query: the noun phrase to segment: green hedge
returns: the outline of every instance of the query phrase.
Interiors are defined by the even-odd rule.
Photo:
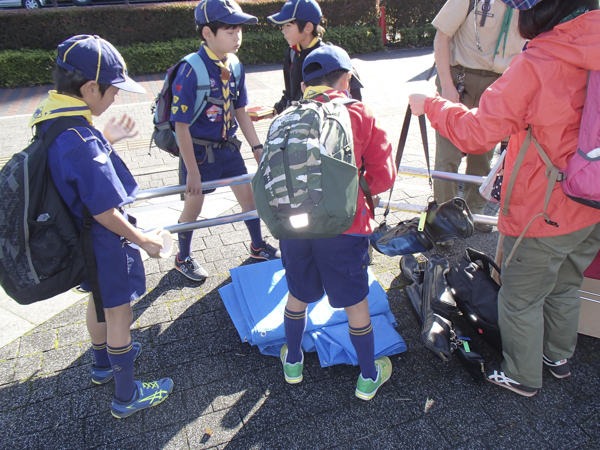
[[[46,8],[39,10],[0,11],[0,28],[2,35],[0,42],[0,50],[41,49],[50,50],[55,49],[58,44],[71,36],[79,34],[96,34],[108,40],[115,45],[129,45],[137,43],[165,42],[180,39],[196,37],[194,21],[194,9],[198,2],[189,2],[135,5],[95,6],[91,8]],[[377,24],[378,16],[378,0],[323,0],[319,2],[324,14],[322,24],[327,28],[346,26],[368,26]],[[259,21],[258,26],[244,26],[245,34],[256,33],[267,30],[280,30],[279,26],[271,25],[266,18],[280,10],[285,1],[262,0],[250,2],[240,2],[245,11],[258,17]]]
[[[52,83],[52,71],[56,54],[55,50],[24,50],[18,51],[12,50],[0,51],[0,87],[12,87]],[[190,38],[150,44],[136,44],[128,46],[117,46],[126,61],[130,75],[137,75],[164,72],[179,59],[189,53],[197,51],[199,46],[199,38]],[[282,62],[287,44],[279,31],[266,31],[261,33],[249,34],[244,35],[243,43],[238,53],[240,60],[245,64],[253,64]],[[375,27],[330,28],[325,39],[343,47],[350,53],[368,53],[383,50],[380,28]]]
[[[406,29],[426,30],[422,28],[430,24],[447,0],[381,0],[380,5],[385,7],[386,13],[387,35],[389,43],[395,43],[401,41],[406,33]],[[421,38],[416,41],[423,41]],[[428,43],[423,45],[432,45]]]

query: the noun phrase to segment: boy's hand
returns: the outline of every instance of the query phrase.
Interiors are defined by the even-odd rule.
[[[145,239],[142,242],[140,246],[151,257],[156,258],[160,257],[159,253],[162,248],[163,250],[163,239],[159,234],[164,230],[158,229],[144,234]]]
[[[198,170],[196,170],[195,173],[192,171],[188,172],[186,183],[186,189],[185,194],[192,196],[202,194],[202,184],[200,174]]]
[[[112,117],[106,125],[104,129],[103,133],[107,140],[112,144],[114,144],[122,139],[131,138],[137,135],[138,131],[135,128],[136,124],[134,120],[126,114],[124,114],[117,123],[116,117]]]
[[[424,114],[424,106],[426,99],[427,101],[428,96],[421,94],[410,94],[409,97],[409,102],[411,109],[413,115],[419,116]]]

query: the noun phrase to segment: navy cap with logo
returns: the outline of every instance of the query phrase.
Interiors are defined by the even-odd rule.
[[[202,0],[195,9],[195,17],[196,23],[200,25],[211,22],[218,21],[233,25],[246,24],[255,25],[259,20],[254,16],[244,13],[239,5],[234,0]]]
[[[58,53],[56,61],[59,66],[69,71],[77,74],[88,80],[109,84],[123,90],[136,93],[145,93],[146,91],[141,85],[129,78],[125,62],[116,48],[109,42],[95,35],[78,35],[70,38],[57,46]]]
[[[302,67],[303,81],[307,82],[326,75],[336,70],[341,69],[347,70],[348,72],[352,71],[352,64],[348,53],[343,49],[334,45],[323,45],[312,51],[306,58]],[[312,65],[321,68],[306,74],[306,69]]]
[[[289,0],[284,5],[280,12],[268,17],[268,20],[275,24],[280,25],[291,22],[297,19],[315,24],[319,24],[322,17],[322,13],[318,3],[314,0]]]
[[[526,10],[530,9],[542,0],[502,0],[505,4],[512,8],[519,10]]]

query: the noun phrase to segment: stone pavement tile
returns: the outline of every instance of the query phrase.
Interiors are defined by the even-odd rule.
[[[137,322],[140,328],[158,324],[167,321],[171,320],[169,309],[167,304],[160,304],[155,306],[151,306],[145,309],[135,310],[135,316],[137,316]]]
[[[246,373],[242,372],[238,372],[236,367],[232,367],[231,373],[239,373],[239,376],[232,377],[219,380],[202,387],[203,396],[206,396],[206,401],[210,402],[213,411],[218,411],[235,407],[242,418],[247,417],[253,407],[265,397],[267,393],[261,381],[260,371],[250,372]]]
[[[233,407],[231,409],[219,411],[214,413],[201,416],[185,426],[189,444],[191,448],[198,449],[207,449],[223,443],[232,441],[234,439],[238,439],[245,434],[242,428],[242,420]]]
[[[213,413],[214,412],[211,401],[211,397],[207,391],[207,386],[203,385],[182,391],[183,405],[180,414],[178,415],[181,419],[181,422],[191,422],[204,415]]]
[[[501,428],[513,427],[523,423],[531,418],[531,411],[528,402],[529,398],[524,397],[517,395],[506,395],[498,389],[494,389],[488,396],[478,399],[473,402],[474,407],[478,407],[487,412],[497,425]]]
[[[343,409],[330,411],[314,415],[314,419],[319,433],[315,440],[318,439],[319,445],[325,447],[338,446],[344,446],[348,443],[358,440],[376,431],[376,429],[371,416],[365,416],[362,411],[353,404]]]
[[[184,404],[182,396],[182,392],[172,392],[162,404],[156,406],[145,410],[140,413],[135,413],[143,416],[143,429],[139,430],[139,432],[147,432],[170,425],[180,424],[186,421]],[[155,377],[151,379],[157,379]]]
[[[515,425],[502,428],[494,432],[485,435],[482,439],[485,444],[490,448],[511,450],[516,448],[523,449],[549,449],[554,447],[544,442],[541,436],[525,424],[515,424]]]
[[[244,344],[241,348],[233,352],[225,353],[219,356],[227,364],[231,373],[248,374],[255,374],[260,382],[260,386],[265,392],[267,387],[264,383],[263,374],[263,370],[267,368],[274,368],[275,372],[279,369],[280,375],[283,378],[281,364],[278,357],[268,356],[261,354],[257,348],[248,344]]]
[[[60,313],[54,316],[39,326],[38,329],[43,330],[49,330],[66,326],[81,322],[85,320],[87,307],[87,295],[82,295],[82,299],[74,305],[66,309]],[[21,349],[19,354],[23,354],[23,349]]]
[[[450,448],[448,443],[434,423],[429,417],[423,416],[390,428],[389,430],[385,430],[380,438],[376,435],[369,438],[373,444],[379,444],[381,448],[386,448],[385,442],[389,442],[388,448],[392,448],[395,446],[402,446],[403,448],[418,449],[437,449]]]
[[[4,361],[0,361],[0,386],[11,382],[14,380],[14,376],[16,361],[15,359],[12,359]]]
[[[196,315],[204,313],[201,301],[198,297],[192,297],[174,301],[168,302],[171,317],[175,320],[181,317],[187,317]]]
[[[13,359],[17,357],[20,345],[20,337],[8,344],[0,348],[0,361],[3,361]]]
[[[436,411],[431,413],[429,417],[435,424],[442,433],[446,439],[452,446],[456,446],[467,441],[478,437],[488,432],[496,430],[497,426],[490,416],[485,410],[477,408],[473,408],[472,403],[457,401],[457,398],[451,399],[445,397],[441,399],[441,407]]]
[[[484,449],[487,447],[486,446],[481,438],[475,438],[461,444],[454,446],[450,446],[454,450],[479,450]]]
[[[37,328],[30,333],[25,335],[21,338],[21,344],[19,354],[21,356],[29,355],[35,353],[48,350],[55,348],[57,334],[55,330],[53,330],[38,332],[37,333]]]
[[[143,429],[143,414],[137,413],[125,419],[115,419],[108,411],[96,415],[85,418],[85,446],[88,447],[106,445],[111,448],[115,448],[114,443],[123,439],[138,435]],[[107,407],[110,408],[110,402],[107,402]]]
[[[181,318],[174,321],[162,322],[152,327],[157,329],[154,341],[156,345],[161,345],[176,341],[181,341],[198,334],[194,321],[191,317]],[[200,316],[204,318],[204,315]]]
[[[87,327],[85,322],[81,322],[79,323],[59,328],[58,331],[58,348],[70,345],[76,343],[80,343],[91,340],[88,332]]]
[[[214,267],[217,274],[229,274],[229,271],[242,265],[242,259],[238,256],[233,257],[214,262]],[[243,250],[237,250],[233,249],[230,253],[241,253],[243,257],[247,256],[247,249],[243,246]],[[228,253],[232,247],[231,246],[226,247]],[[222,252],[225,253],[225,251]]]
[[[529,425],[531,429],[536,431],[542,437],[544,442],[554,448],[574,448],[589,442],[592,438],[578,426],[574,424],[570,417],[566,416],[561,410],[551,410],[539,415],[531,420]]]
[[[17,381],[28,379],[40,372],[43,354],[41,352],[35,354],[19,357],[16,361],[14,376],[14,380]]]
[[[53,373],[65,368],[79,366],[80,346],[78,345],[73,345],[48,351],[42,353],[43,357],[42,366],[40,370],[40,374]]]
[[[39,435],[40,448],[44,449],[85,448],[84,437],[85,420],[81,419],[59,424],[58,426],[42,431]]]
[[[31,385],[27,382],[13,382],[15,383],[10,383],[0,386],[0,398],[2,398],[2,402],[0,402],[0,411],[6,412],[22,406],[28,404],[31,394]],[[11,418],[11,415],[2,414],[0,416],[7,420]],[[2,424],[2,419],[0,419],[0,424]],[[0,426],[0,430],[3,428]]]
[[[261,433],[274,427],[279,427],[290,421],[290,414],[294,417],[302,417],[302,415],[296,413],[292,405],[291,396],[286,393],[277,393],[279,394],[265,396],[245,404],[241,402],[236,403],[231,409],[239,413],[243,419],[244,425],[244,431],[249,434]]]
[[[89,367],[87,373],[87,383],[82,387],[90,387],[86,389],[81,389],[77,392],[74,392],[71,396],[73,404],[72,416],[75,420],[99,415],[104,415],[111,418],[110,409],[111,400],[114,393],[114,383],[110,382],[106,384],[98,386],[92,384],[89,378]]]
[[[21,419],[15,425],[15,433],[20,435],[29,434],[46,429],[56,427],[61,424],[68,422],[71,416],[71,400],[70,396],[63,396],[30,405],[22,411]]]
[[[215,312],[208,312],[203,314],[193,316],[193,325],[197,331],[197,334],[202,335],[213,333],[218,330],[219,330],[219,326]]]
[[[283,424],[279,426],[265,429],[259,433],[255,433],[232,442],[222,447],[228,450],[257,449],[300,449],[304,450],[321,448],[319,444],[315,439],[317,435],[317,429],[313,420],[309,418],[305,419],[296,419]]]
[[[45,375],[37,376],[30,381],[30,394],[29,403],[35,403],[53,398],[58,395],[58,379],[59,381],[58,373],[51,373]]]

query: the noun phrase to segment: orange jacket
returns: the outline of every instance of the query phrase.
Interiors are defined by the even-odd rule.
[[[425,112],[434,127],[465,153],[482,154],[506,137],[511,136],[505,160],[504,182],[502,188],[503,197],[519,150],[525,138],[527,125],[532,126],[532,133],[555,166],[563,170],[576,150],[589,70],[600,70],[600,11],[591,11],[538,36],[529,43],[527,50],[515,57],[510,67],[482,96],[479,107],[471,110],[438,97],[426,99]],[[498,229],[505,235],[519,236],[529,221],[537,214],[542,212],[548,180],[545,175],[546,165],[531,143],[516,179],[507,216],[500,213]],[[548,224],[539,216],[527,230],[525,237],[542,237],[564,235],[600,222],[600,210],[579,204],[566,197],[558,182],[554,187],[547,211],[551,220],[558,223],[558,228]]]
[[[392,186],[395,180],[396,173],[391,153],[392,147],[385,131],[380,126],[372,110],[361,101],[346,105],[350,115],[352,129],[356,164],[359,169],[364,164],[366,170],[365,177],[373,196],[374,195],[384,192]],[[368,235],[373,231],[374,225],[373,215],[366,204],[363,192],[359,189],[357,204],[357,213],[351,228],[343,234],[353,234]],[[347,96],[343,92],[331,89],[324,92],[332,99]],[[316,96],[315,100],[321,100],[323,96]]]

